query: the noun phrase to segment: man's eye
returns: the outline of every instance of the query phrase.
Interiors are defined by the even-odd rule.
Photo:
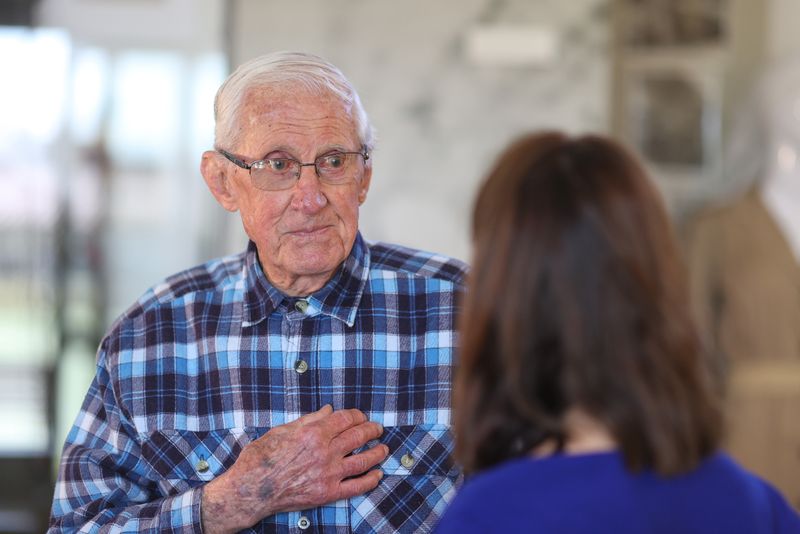
[[[267,166],[273,171],[280,172],[286,170],[289,165],[288,161],[286,159],[278,158],[270,159],[266,160]]]
[[[330,168],[338,168],[344,165],[344,157],[340,154],[333,154],[324,157],[322,162],[323,166]]]

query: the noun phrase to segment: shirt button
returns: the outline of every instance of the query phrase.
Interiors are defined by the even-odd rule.
[[[309,305],[307,301],[302,299],[301,300],[297,300],[294,305],[295,309],[299,312],[304,314],[307,310]]]
[[[308,366],[307,362],[301,359],[300,359],[295,362],[294,369],[298,374],[302,374],[306,372],[308,370]]]
[[[297,525],[301,530],[305,530],[309,528],[310,524],[310,520],[305,516],[301,516],[298,521]]]
[[[195,465],[196,469],[199,473],[204,473],[208,471],[210,467],[209,463],[204,459],[200,459]]]
[[[402,466],[410,469],[415,464],[415,460],[411,454],[407,453],[402,456],[400,461]]]

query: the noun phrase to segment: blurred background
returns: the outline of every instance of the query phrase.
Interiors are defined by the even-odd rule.
[[[147,288],[172,273],[217,256],[241,251],[247,243],[237,218],[216,205],[199,175],[199,156],[213,141],[212,100],[217,87],[238,63],[267,51],[295,49],[321,54],[342,69],[358,89],[378,132],[371,197],[362,209],[361,229],[368,239],[391,241],[469,259],[469,214],[477,186],[499,150],[519,133],[540,127],[612,134],[642,155],[663,193],[693,269],[693,298],[708,339],[732,379],[731,419],[745,442],[730,447],[745,464],[775,482],[800,509],[800,343],[800,244],[800,221],[790,215],[793,201],[800,214],[800,189],[793,178],[800,135],[800,75],[775,81],[774,72],[794,73],[794,55],[800,52],[800,1],[783,0],[291,0],[0,0],[0,433],[0,533],[44,531],[60,448],[93,374],[96,345],[113,320]],[[761,210],[776,220],[764,232],[777,234],[778,268],[757,271],[762,278],[780,272],[785,285],[772,289],[787,305],[776,322],[771,300],[724,293],[740,284],[719,266],[719,242],[732,243],[748,219],[728,233],[707,227],[730,204],[760,188],[772,173],[784,177]],[[745,338],[726,339],[723,332],[756,326],[753,337],[786,337],[784,346],[764,349]],[[731,345],[749,355],[758,350],[760,366],[739,377]],[[731,244],[728,260],[762,261],[765,255]],[[725,327],[730,301],[746,310],[741,323]]]

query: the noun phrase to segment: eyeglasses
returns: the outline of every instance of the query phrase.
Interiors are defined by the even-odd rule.
[[[249,171],[253,185],[258,189],[272,191],[291,189],[299,179],[302,167],[313,166],[320,181],[329,185],[346,185],[355,177],[361,163],[360,158],[365,162],[371,157],[364,146],[361,152],[338,151],[319,156],[311,163],[304,163],[292,158],[267,158],[255,161],[249,164],[222,149],[216,149],[220,154],[236,165]]]

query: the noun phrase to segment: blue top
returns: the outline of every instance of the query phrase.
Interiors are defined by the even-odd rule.
[[[580,533],[727,534],[800,533],[800,518],[773,487],[740,467],[727,455],[719,453],[707,459],[697,468],[686,475],[665,478],[646,472],[636,475],[626,471],[620,452],[555,456],[542,459],[528,458],[513,460],[468,479],[437,527],[436,534],[508,532],[575,534]]]
[[[254,244],[241,254],[213,261],[171,277],[149,291],[116,322],[99,347],[97,373],[66,442],[54,494],[50,531],[201,532],[200,500],[203,485],[233,465],[243,447],[273,428],[330,404],[336,409],[357,408],[386,429],[380,440],[391,452],[379,466],[385,475],[377,487],[366,494],[305,510],[280,513],[266,518],[247,532],[391,532],[430,532],[460,482],[460,472],[451,460],[450,399],[457,305],[466,265],[446,257],[392,245],[366,243],[359,234],[348,258],[325,286],[305,299],[289,298],[269,283],[260,266]],[[401,461],[409,453],[415,462]]]

